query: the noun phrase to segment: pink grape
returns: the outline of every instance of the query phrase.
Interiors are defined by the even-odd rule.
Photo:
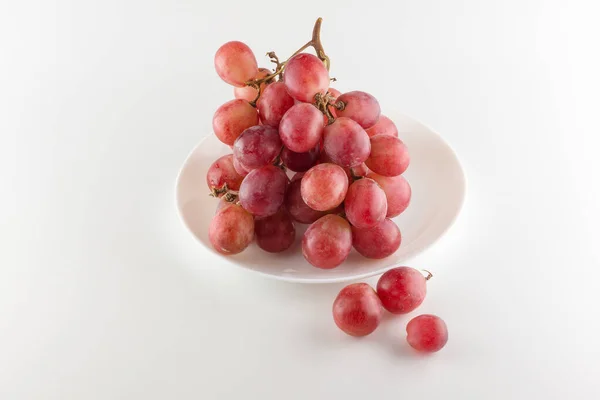
[[[224,104],[218,108],[213,117],[213,129],[215,134],[221,142],[231,146],[242,132],[248,128],[257,125],[259,120],[257,110],[246,101],[239,99],[235,99]]]
[[[387,257],[395,252],[399,247],[401,243],[401,234],[399,229],[395,223],[389,219],[385,219],[374,227],[361,229],[352,226],[353,240],[353,246],[358,252],[365,257],[373,259],[381,259]]]
[[[329,74],[325,66],[321,60],[312,54],[304,53],[300,53],[289,60],[286,65],[284,76],[284,82],[288,92],[293,98],[306,103],[312,103],[316,94],[319,93],[325,94],[330,83]]]
[[[304,224],[309,224],[314,222],[326,214],[328,212],[314,210],[307,205],[302,198],[301,193],[301,178],[294,180],[297,176],[294,176],[286,193],[285,200],[285,206],[288,212],[294,220]]]
[[[411,312],[419,306],[423,301],[426,295],[427,290],[426,285],[426,279],[420,272],[413,268],[403,266],[392,269],[384,273],[380,278],[377,284],[377,292],[385,309],[394,314],[403,314]]]
[[[235,203],[227,201],[225,198],[226,197],[221,197],[217,205],[215,212],[216,213],[222,209],[231,205],[235,205]]]
[[[436,352],[443,348],[446,344],[448,340],[448,331],[445,322],[440,318],[434,315],[424,314],[414,318],[408,323],[406,328],[407,334],[407,340],[410,346],[418,351],[427,353]]]
[[[240,187],[239,194],[239,200],[244,209],[257,217],[266,217],[275,214],[283,204],[285,192],[288,184],[288,179],[284,171],[279,168],[272,165],[268,165],[252,170],[244,179]]]
[[[218,75],[226,82],[234,86],[241,87],[245,86],[245,82],[253,79],[257,75],[258,68],[256,59],[251,49],[244,43],[237,41],[232,41],[226,43],[219,48],[215,55],[214,64]]]
[[[344,167],[352,167],[360,164],[366,161],[371,151],[371,145],[368,135],[360,125],[354,121],[348,118],[340,117],[324,129],[324,151],[331,160],[337,164]]]
[[[378,224],[384,220],[387,212],[387,200],[384,192],[374,180],[367,178],[363,178],[356,181],[349,186],[345,200],[345,210],[348,221],[354,226],[358,228],[371,228]]]
[[[246,168],[253,169],[261,167],[266,165],[272,163],[281,151],[282,145],[277,129],[269,126],[262,125],[258,125],[247,129],[236,139],[233,148],[233,152],[237,160]]]
[[[243,177],[238,174],[235,169],[233,163],[233,155],[229,154],[221,157],[211,164],[208,170],[206,180],[207,180],[207,184],[210,190],[223,188],[226,183],[230,190],[238,190],[242,181]]]
[[[242,99],[250,102],[251,101],[255,100],[258,94],[258,90],[251,86],[245,86],[243,87],[234,87],[234,97],[237,99]],[[258,72],[253,79],[260,79],[265,77],[271,73],[270,69],[263,68],[259,68]],[[263,92],[267,84],[263,82],[260,86]]]
[[[393,121],[384,115],[380,115],[378,122],[374,125],[366,130],[367,134],[371,137],[379,134],[395,136],[398,137],[398,131],[396,126]]]
[[[393,177],[387,177],[376,174],[370,171],[366,176],[376,181],[386,194],[388,206],[386,217],[391,218],[398,216],[409,206],[411,198],[411,188],[407,180],[401,175]]]
[[[383,316],[383,309],[380,301],[376,293],[371,286],[365,283],[354,283],[345,287],[340,291],[333,304],[333,315],[334,321],[339,328],[350,336],[365,336],[371,333],[377,328],[381,321]]]
[[[240,176],[244,177],[252,170],[246,167],[241,163],[240,163],[238,159],[234,156],[233,159],[233,166],[235,170]]]
[[[407,169],[410,162],[410,157],[406,146],[399,138],[392,136],[382,134],[371,137],[371,153],[369,157],[365,162],[368,168],[377,174],[385,176],[396,176],[402,174]]]
[[[351,250],[352,246],[352,237],[351,228],[348,222],[343,218],[337,215],[329,214],[322,217],[308,227],[304,235],[302,243],[302,253],[306,260],[315,267],[326,269],[334,268],[341,264],[347,257]]]
[[[335,208],[344,201],[348,188],[348,179],[343,169],[337,165],[329,163],[325,163],[316,165],[306,172],[301,181],[301,192],[302,198],[307,205],[312,208],[319,211],[326,211]]]
[[[241,253],[252,241],[254,237],[254,221],[252,215],[238,205],[233,204],[220,209],[212,219],[209,229],[209,240],[217,252],[227,255]]]
[[[337,102],[341,102],[345,103],[344,109],[336,111],[338,117],[346,117],[355,121],[365,129],[372,127],[377,123],[380,115],[380,107],[378,101],[371,95],[365,92],[359,91],[353,91],[342,94],[337,98]]]
[[[286,167],[292,171],[299,172],[304,172],[306,171],[315,165],[319,157],[319,148],[318,146],[306,152],[300,153],[294,152],[284,147],[281,153],[281,159]]]
[[[259,247],[267,252],[278,253],[288,249],[293,243],[295,239],[295,228],[291,218],[282,208],[278,212],[273,215],[255,220],[255,231],[256,241]]]
[[[317,146],[323,134],[323,117],[321,111],[311,104],[305,103],[301,103],[293,106],[285,113],[281,120],[279,127],[279,132],[282,141],[286,148],[292,151],[299,153],[307,152]]]
[[[262,124],[272,126],[278,128],[283,115],[294,105],[294,99],[289,95],[283,82],[276,82],[267,86],[257,102],[257,107]]]

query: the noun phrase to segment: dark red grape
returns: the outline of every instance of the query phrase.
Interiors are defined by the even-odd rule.
[[[281,208],[276,214],[267,217],[256,219],[254,228],[257,243],[260,248],[268,252],[275,253],[281,252],[289,248],[293,243],[295,239],[295,228],[290,216]]]
[[[287,190],[285,198],[285,206],[288,212],[294,220],[304,224],[309,224],[314,222],[327,213],[328,212],[314,210],[307,205],[302,198],[301,193],[301,180],[299,179],[293,180],[297,177],[294,176]]]
[[[318,146],[306,152],[302,153],[297,153],[290,150],[284,147],[281,153],[281,159],[286,167],[292,171],[297,172],[305,172],[316,164],[320,153]]]
[[[272,165],[266,166],[253,170],[243,179],[239,192],[239,199],[242,206],[249,212],[258,217],[265,217],[275,214],[283,204],[285,192],[288,184],[288,179],[284,171],[277,167]]]
[[[233,152],[237,160],[246,168],[253,169],[261,167],[272,163],[280,153],[282,145],[277,129],[270,126],[262,125],[258,125],[247,129],[242,133],[234,143]]]

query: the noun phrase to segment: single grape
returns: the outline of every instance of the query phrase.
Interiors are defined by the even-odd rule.
[[[283,209],[281,209],[273,215],[255,220],[255,225],[254,229],[257,243],[260,248],[268,252],[275,253],[281,252],[289,248],[293,243],[295,239],[295,228],[291,218]]]
[[[343,169],[337,165],[329,163],[325,163],[316,165],[306,172],[301,181],[301,191],[302,197],[305,203],[312,208],[319,211],[326,211],[335,208],[344,201],[348,188],[348,179]]]
[[[253,169],[264,166],[273,162],[281,151],[282,145],[277,129],[270,126],[258,125],[247,129],[237,138],[232,149],[236,159],[246,168]]]
[[[258,94],[258,90],[251,86],[245,86],[243,87],[234,87],[234,97],[237,99],[242,99],[250,102],[251,101],[255,100]],[[261,79],[272,73],[269,69],[263,68],[259,68],[256,76],[252,79]],[[267,84],[263,82],[260,86],[263,92]]]
[[[365,283],[355,283],[347,286],[342,289],[337,296],[333,304],[333,317],[336,324],[340,329],[349,335],[358,337],[367,335],[371,333],[377,328],[381,321],[383,316],[383,309],[380,301],[376,293],[371,286]]]
[[[388,207],[386,217],[391,218],[398,216],[408,207],[411,197],[411,188],[407,180],[401,175],[393,177],[388,177],[379,175],[369,171],[366,176],[376,181],[386,194]]]
[[[327,269],[335,268],[345,260],[350,252],[352,247],[352,236],[350,224],[343,218],[337,215],[329,214],[322,217],[308,227],[304,235],[302,243],[302,254],[309,263],[318,268]]]
[[[307,152],[299,153],[294,152],[284,147],[281,153],[281,159],[286,167],[292,171],[297,172],[304,172],[306,171],[315,165],[319,157],[319,145],[312,149]]]
[[[385,219],[373,227],[360,229],[352,226],[353,240],[353,246],[358,252],[365,257],[373,259],[381,259],[387,257],[395,252],[399,247],[401,243],[401,234],[397,225],[391,219]]]
[[[245,82],[253,79],[257,75],[258,68],[256,59],[251,49],[244,43],[237,41],[232,41],[224,44],[216,51],[214,62],[217,73],[224,81],[234,86],[241,87],[245,86]]]
[[[221,142],[231,146],[242,132],[248,128],[257,125],[259,120],[257,110],[246,101],[239,99],[235,99],[224,104],[218,108],[213,117],[213,128],[214,132]]]
[[[278,128],[283,115],[294,105],[294,99],[289,95],[283,82],[276,82],[267,86],[257,102],[257,107],[262,124],[272,126]]]
[[[360,125],[354,121],[348,118],[340,117],[324,129],[324,151],[331,160],[342,167],[352,167],[360,164],[366,161],[371,151],[371,145],[368,135]]]
[[[241,163],[239,161],[234,155],[233,157],[233,166],[236,171],[240,176],[244,177],[252,170],[246,167]]]
[[[209,240],[217,252],[227,255],[241,253],[252,241],[254,237],[254,221],[252,215],[250,214],[240,206],[234,204],[220,209],[212,219],[209,229]]]
[[[281,120],[279,127],[279,133],[282,141],[286,148],[297,153],[307,152],[317,146],[323,134],[323,117],[321,111],[311,104],[305,103],[301,103],[293,106],[285,113]]]
[[[330,83],[329,74],[325,66],[321,60],[312,54],[304,53],[300,53],[289,60],[286,65],[284,76],[284,82],[288,92],[293,98],[306,103],[312,103],[317,93],[325,94]]]
[[[372,127],[377,123],[380,115],[380,107],[378,101],[371,95],[365,92],[359,91],[353,91],[342,94],[337,98],[337,102],[343,102],[345,105],[343,110],[337,110],[337,117],[346,117],[355,121],[365,129]]]
[[[309,224],[314,222],[327,213],[328,212],[314,210],[307,205],[302,198],[301,193],[301,178],[297,180],[295,175],[287,190],[285,198],[285,206],[288,212],[294,220],[304,224]]]
[[[414,318],[408,323],[406,328],[407,334],[407,340],[410,346],[418,351],[430,353],[439,351],[441,349],[445,346],[448,340],[448,333],[446,324],[442,319],[434,315],[424,314]]]
[[[240,187],[239,194],[239,200],[244,209],[257,217],[266,217],[275,214],[283,204],[285,192],[288,184],[288,179],[284,171],[279,168],[272,165],[268,165],[252,170],[244,179]]]
[[[221,157],[211,164],[208,170],[206,179],[209,190],[213,191],[213,189],[222,189],[226,183],[227,187],[232,190],[238,190],[242,181],[243,177],[238,174],[235,169],[233,163],[233,155],[229,154]]]
[[[384,115],[380,115],[378,122],[374,125],[366,130],[367,134],[371,137],[379,134],[395,136],[398,137],[398,131],[396,126],[393,121]]]
[[[396,176],[402,174],[407,169],[410,162],[410,157],[406,146],[399,138],[392,136],[382,134],[371,137],[371,152],[369,157],[365,162],[368,168],[377,174],[385,176]]]
[[[396,314],[403,314],[411,312],[419,306],[423,301],[426,295],[426,283],[427,279],[416,269],[404,266],[392,269],[384,273],[380,278],[377,284],[377,292],[384,307],[390,312]]]
[[[349,186],[346,197],[344,202],[345,206],[346,217],[351,224],[358,228],[371,228],[378,224],[384,220],[387,212],[387,200],[384,192],[374,180],[367,178],[363,178],[354,182]]]

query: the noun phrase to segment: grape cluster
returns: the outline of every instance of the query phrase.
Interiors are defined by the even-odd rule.
[[[212,195],[222,198],[209,228],[209,237],[214,249],[223,254],[235,254],[244,250],[255,239],[258,246],[268,252],[283,252],[296,240],[296,224],[310,224],[302,239],[302,252],[307,261],[315,267],[326,269],[335,268],[345,261],[353,246],[364,257],[378,259],[392,255],[402,243],[399,227],[390,219],[402,213],[410,203],[411,187],[402,175],[409,165],[410,159],[406,145],[399,139],[396,125],[381,113],[379,102],[370,94],[360,91],[342,93],[330,87],[329,60],[322,47],[319,35],[320,18],[313,32],[312,40],[282,63],[273,52],[267,54],[276,65],[273,71],[259,67],[255,55],[246,44],[236,41],[226,43],[217,50],[214,62],[217,74],[226,82],[234,87],[234,99],[220,106],[213,116],[213,129],[218,139],[232,148],[232,153],[216,160],[207,171],[207,183]],[[315,48],[317,56],[302,51],[311,46]]]

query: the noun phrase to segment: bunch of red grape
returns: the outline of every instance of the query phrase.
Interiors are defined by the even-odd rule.
[[[391,219],[404,211],[410,202],[411,187],[401,174],[408,168],[410,159],[406,146],[398,137],[398,130],[392,121],[380,113],[379,103],[372,95],[359,91],[341,93],[330,87],[329,60],[322,47],[319,36],[320,18],[313,32],[313,39],[286,61],[280,62],[275,53],[268,53],[276,67],[273,71],[258,67],[257,60],[249,47],[240,41],[229,42],[220,47],[215,56],[215,69],[224,81],[234,86],[234,99],[218,108],[213,119],[213,129],[217,137],[232,148],[232,153],[216,160],[207,171],[207,183],[213,196],[222,198],[209,229],[209,238],[215,249],[224,255],[240,253],[255,239],[260,248],[269,252],[282,252],[292,245],[296,237],[295,223],[310,224],[302,240],[302,252],[307,261],[315,267],[327,269],[334,268],[345,260],[353,247],[367,258],[384,258],[394,253],[401,244],[400,230]],[[318,56],[301,52],[309,46],[314,47]],[[289,179],[287,171],[295,172]]]

